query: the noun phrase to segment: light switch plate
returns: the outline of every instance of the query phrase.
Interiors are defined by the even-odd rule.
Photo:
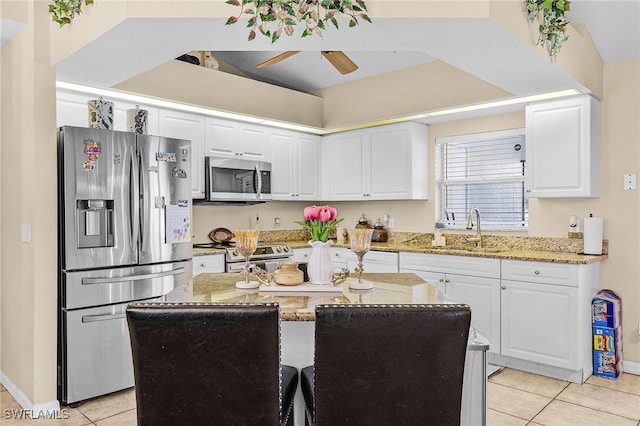
[[[636,188],[636,174],[625,174],[624,177],[624,190],[635,190]]]
[[[26,243],[30,243],[31,242],[30,235],[30,224],[22,224],[21,227],[21,238],[22,242]]]

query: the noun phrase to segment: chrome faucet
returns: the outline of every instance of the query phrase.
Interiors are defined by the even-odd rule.
[[[473,213],[475,212],[477,219],[477,228],[476,237],[469,237],[465,236],[465,240],[468,242],[475,242],[477,248],[481,248],[481,233],[480,218],[480,214],[479,209],[475,207],[469,210],[468,220],[466,227],[467,230],[473,230]]]

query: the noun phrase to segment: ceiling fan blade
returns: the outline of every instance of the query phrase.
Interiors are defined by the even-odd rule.
[[[263,68],[271,66],[276,64],[300,52],[301,51],[287,51],[274,57],[257,65],[257,68]]]
[[[358,69],[358,67],[344,52],[340,51],[321,51],[322,55],[342,74],[347,74],[352,72]]]

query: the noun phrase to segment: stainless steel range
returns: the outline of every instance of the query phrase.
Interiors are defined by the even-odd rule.
[[[268,245],[259,245],[254,253],[250,256],[250,269],[252,270],[257,266],[269,272],[273,272],[281,261],[291,260],[293,253],[292,249],[287,244],[272,244]],[[239,253],[235,247],[230,247],[226,249],[226,272],[238,272],[242,271],[245,264],[245,257]]]

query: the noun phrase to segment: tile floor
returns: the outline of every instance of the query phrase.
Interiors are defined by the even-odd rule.
[[[488,392],[488,426],[535,426],[539,425],[556,426],[575,425],[640,426],[640,376],[622,374],[616,381],[591,376],[584,385],[578,385],[516,370],[505,368],[489,377]],[[135,395],[132,389],[83,402],[78,408],[72,409],[64,407],[59,417],[67,417],[60,419],[42,419],[34,420],[13,418],[12,413],[20,409],[18,405],[6,389],[0,385],[0,424],[8,426],[17,424],[24,425],[34,424],[63,426],[72,425],[120,425],[125,426],[136,425]]]

